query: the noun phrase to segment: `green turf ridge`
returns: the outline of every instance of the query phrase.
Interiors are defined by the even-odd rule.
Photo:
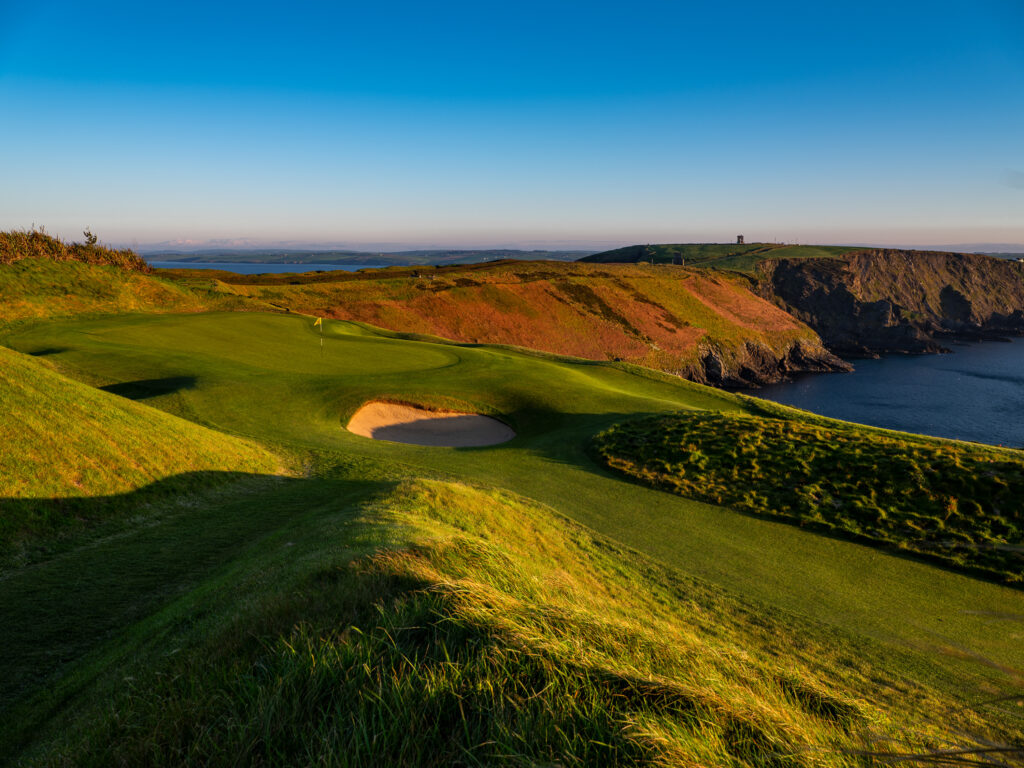
[[[798,421],[709,413],[661,416],[620,424],[596,437],[593,450],[604,464],[628,476],[680,495],[759,515],[774,516],[867,542],[894,548],[1014,585],[1024,578],[1024,453],[962,443],[866,432],[850,425],[822,425]]]
[[[335,670],[351,670],[351,658],[380,659],[384,669],[400,660],[380,637],[354,649],[337,648],[352,583],[332,596],[319,575],[376,551],[429,550],[454,534],[448,524],[484,504],[476,494],[496,496],[511,521],[552,509],[579,524],[599,552],[635,551],[635,567],[662,573],[651,582],[625,576],[631,591],[644,594],[664,576],[687,586],[662,599],[684,627],[693,621],[764,672],[789,659],[839,701],[866,699],[870,718],[931,733],[916,703],[936,712],[1009,693],[1024,661],[1019,635],[1024,599],[1019,592],[859,546],[633,484],[591,462],[586,453],[592,436],[633,416],[693,410],[759,413],[770,406],[629,366],[575,362],[503,349],[398,338],[364,326],[326,321],[324,353],[310,319],[266,314],[214,313],[185,315],[127,315],[50,322],[0,331],[0,342],[26,353],[45,351],[61,371],[144,398],[145,405],[303,457],[309,479],[283,480],[269,492],[241,488],[237,499],[165,511],[155,521],[59,554],[0,580],[0,607],[17,606],[19,619],[0,628],[0,642],[25,653],[7,655],[8,675],[31,679],[41,654],[49,656],[48,673],[0,706],[0,721],[9,724],[0,740],[33,750],[116,749],[101,737],[128,726],[123,752],[169,743],[175,721],[184,744],[207,750],[203,728],[229,739],[258,731],[288,753],[297,724],[272,714],[302,703],[310,687],[277,688],[259,670],[289,671],[291,681],[309,680],[309,667],[295,666],[278,638],[336,655]],[[461,408],[500,415],[519,435],[507,444],[485,449],[427,448],[367,440],[347,433],[341,425],[364,401],[381,397],[428,404],[458,402]],[[709,737],[651,731],[690,754],[707,743],[706,762],[756,763],[777,759],[763,738],[810,738],[802,725],[779,736],[776,720],[757,716],[757,730],[735,732],[709,723]],[[559,553],[566,561],[533,560],[503,533],[471,531],[497,549],[502,569],[512,575],[562,569],[584,586],[611,578],[593,554]],[[363,631],[433,618],[443,627],[466,625],[449,601],[420,603],[416,589],[395,594]],[[401,477],[467,485],[429,515],[445,517],[432,540],[413,509],[422,492],[387,490]],[[441,590],[473,575],[476,548],[451,561],[424,554]],[[969,730],[1017,739],[1012,706],[983,712]],[[231,637],[249,649],[236,666],[215,664],[203,678],[201,660]],[[565,600],[587,609],[590,590],[547,586],[542,600],[565,611]],[[806,670],[799,659],[814,660],[825,646],[836,650],[835,669]],[[790,627],[785,645],[752,645],[750,632],[759,625],[772,637]],[[193,692],[175,689],[174,659],[197,674]],[[469,675],[489,658],[469,655],[458,679],[494,684],[495,677]],[[126,693],[126,673],[137,704],[112,710],[101,702]],[[231,685],[249,686],[235,713],[221,694],[245,692]],[[718,601],[732,601],[741,631],[719,627],[733,612]],[[478,579],[492,591],[494,567],[482,567]],[[194,385],[176,389],[153,384],[185,377]],[[586,610],[567,637],[585,637]],[[83,715],[72,734],[61,726],[74,711]],[[491,626],[471,637],[508,639]],[[441,676],[436,691],[452,691],[455,678]],[[37,599],[64,584],[56,604]],[[611,570],[629,569],[617,554],[606,563]],[[536,637],[541,644],[564,641],[544,630]],[[57,637],[69,640],[58,654],[48,652]],[[877,695],[908,714],[901,721]],[[326,607],[328,625],[307,603]],[[738,698],[727,712],[749,714]],[[744,733],[759,747],[743,754]],[[764,685],[757,696],[776,696],[778,688]],[[583,693],[594,690],[585,677],[575,679]],[[501,601],[525,588],[510,583]],[[815,738],[833,738],[827,726]]]
[[[777,616],[674,573],[508,491],[419,479],[354,493],[335,481],[314,480],[270,497],[271,508],[300,498],[307,509],[271,535],[256,541],[235,561],[130,634],[133,660],[125,656],[124,642],[93,662],[93,697],[69,695],[73,717],[34,743],[27,755],[37,765],[238,765],[437,765],[492,763],[666,765],[856,765],[869,728],[880,751],[925,750],[942,747],[953,730],[970,731],[976,739],[1010,737],[986,716],[958,708],[958,701],[878,668],[876,659],[792,616]]]
[[[219,290],[211,290],[198,286],[190,286],[138,271],[107,264],[96,264],[74,260],[62,261],[49,258],[24,258],[9,264],[0,263],[0,327],[16,328],[67,316],[83,317],[132,312],[192,312],[216,309],[267,308],[259,302]]]
[[[46,357],[34,358],[0,346],[0,540],[0,569],[6,561],[25,557],[36,542],[55,538],[126,512],[120,495],[146,488],[144,496],[152,500],[162,497],[184,498],[228,477],[229,473],[275,473],[282,471],[280,459],[251,441],[232,437],[63,377],[46,364]]]

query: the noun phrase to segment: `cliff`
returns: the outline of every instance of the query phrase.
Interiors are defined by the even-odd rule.
[[[979,339],[1024,334],[1024,264],[977,254],[877,249],[865,249],[829,259],[771,260],[760,262],[758,292],[815,330],[831,351],[843,356],[871,356],[891,352],[921,353],[943,351],[942,341],[953,338]]]

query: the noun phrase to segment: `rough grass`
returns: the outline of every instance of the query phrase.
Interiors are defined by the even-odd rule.
[[[235,309],[253,305],[244,299],[227,294],[191,288],[138,271],[102,264],[55,260],[51,258],[28,257],[9,264],[0,263],[0,325],[23,321],[35,321],[57,317],[135,312],[195,312],[213,309]]]
[[[222,471],[258,473],[276,472],[279,462],[271,453],[250,441],[234,438],[63,377],[43,362],[0,346],[0,526],[0,553],[8,553],[14,546],[75,528],[122,510],[116,496],[173,476],[183,475],[183,479],[162,493],[184,494],[196,488],[187,473]],[[100,508],[90,504],[88,518],[76,500],[101,496],[110,497],[110,503]]]
[[[915,752],[1020,738],[1013,726],[992,727],[952,699],[899,679],[793,616],[767,614],[696,581],[684,580],[512,493],[416,479],[361,507],[362,525],[379,533],[373,553],[351,553],[328,518],[306,526],[291,557],[277,560],[269,578],[250,575],[244,591],[229,598],[240,610],[216,618],[197,642],[187,623],[161,648],[111,675],[111,698],[87,700],[30,762],[45,765],[418,765],[592,765],[853,766],[867,763],[854,751]]]
[[[4,231],[0,232],[0,264],[9,264],[25,259],[45,259],[61,262],[74,261],[88,264],[113,266],[128,270],[148,273],[153,270],[138,254],[129,249],[114,249],[96,244],[66,243],[39,229]]]
[[[725,414],[697,413],[654,417],[615,426],[595,438],[594,451],[610,468],[674,493],[760,515],[773,516],[922,555],[952,566],[981,572],[1008,583],[1021,583],[1024,569],[1024,453],[866,430],[853,427]]]
[[[0,326],[20,321],[35,321],[54,317],[135,312],[193,312],[214,309],[266,308],[259,304],[232,294],[230,290],[216,289],[203,285],[186,285],[155,276],[151,267],[134,251],[112,249],[97,244],[65,243],[41,230],[0,231]]]

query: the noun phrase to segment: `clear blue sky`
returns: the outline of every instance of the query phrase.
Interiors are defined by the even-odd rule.
[[[708,3],[664,0],[515,2],[147,3],[0,0],[0,228],[40,225],[71,239],[89,224],[105,241],[147,243],[177,239],[478,245],[549,245],[729,239],[739,232],[760,240],[915,243],[1024,242],[1024,4],[1021,0]]]

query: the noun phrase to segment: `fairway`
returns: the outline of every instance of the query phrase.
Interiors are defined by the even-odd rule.
[[[858,545],[642,487],[611,475],[590,460],[585,449],[592,436],[627,417],[694,409],[734,412],[757,409],[756,402],[645,370],[621,365],[567,360],[525,351],[404,338],[350,323],[324,322],[324,352],[309,318],[265,314],[215,313],[171,316],[126,316],[55,322],[11,333],[0,342],[28,354],[49,349],[48,359],[72,375],[97,385],[188,381],[187,387],[144,385],[140,395],[145,403],[222,431],[299,452],[324,452],[403,472],[509,488],[685,573],[760,602],[822,622],[841,635],[868,638],[905,654],[920,675],[960,686],[965,678],[984,679],[994,666],[1024,668],[1024,643],[1020,643],[1023,593]],[[342,428],[361,405],[377,399],[498,417],[517,433],[508,443],[486,448],[431,447],[367,440]]]

